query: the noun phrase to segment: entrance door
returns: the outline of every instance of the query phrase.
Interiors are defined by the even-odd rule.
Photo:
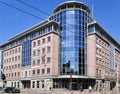
[[[30,87],[30,81],[22,81],[23,86],[24,90],[25,88],[29,89]]]
[[[78,90],[78,84],[76,83],[72,83],[72,90]]]

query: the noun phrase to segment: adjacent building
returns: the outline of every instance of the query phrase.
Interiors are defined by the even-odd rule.
[[[7,86],[13,86],[19,88],[28,88],[41,90],[58,89],[71,89],[78,90],[81,84],[85,90],[90,84],[95,90],[99,90],[104,89],[108,90],[119,86],[120,76],[119,72],[120,70],[120,59],[119,61],[120,53],[120,45],[94,20],[90,14],[90,10],[88,6],[87,6],[81,2],[75,1],[67,1],[57,6],[54,10],[53,14],[44,21],[15,36],[5,43],[1,45],[2,51],[2,57],[3,71],[6,76],[6,82]],[[111,85],[112,83],[112,87],[110,87]]]

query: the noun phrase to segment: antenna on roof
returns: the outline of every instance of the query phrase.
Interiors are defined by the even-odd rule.
[[[94,5],[92,3],[92,17],[94,17]]]

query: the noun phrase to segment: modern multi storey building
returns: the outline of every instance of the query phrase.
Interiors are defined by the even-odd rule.
[[[90,14],[89,7],[81,2],[75,1],[67,1],[62,4],[58,5],[55,9],[52,15],[50,16],[44,21],[34,26],[12,38],[5,44],[1,45],[2,51],[2,57],[3,71],[6,76],[6,82],[7,86],[12,86],[20,88],[44,89],[48,90],[51,89],[78,89],[81,84],[85,90],[90,84],[96,90],[104,89],[109,90],[110,86],[115,87],[119,87],[120,75],[119,73],[120,69],[120,59],[119,61],[120,53],[120,45],[94,20]]]

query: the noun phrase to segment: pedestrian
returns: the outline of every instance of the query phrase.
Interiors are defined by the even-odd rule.
[[[88,89],[89,89],[89,94],[92,94],[92,89],[91,84]]]
[[[82,83],[80,86],[80,90],[82,93],[83,90]]]

